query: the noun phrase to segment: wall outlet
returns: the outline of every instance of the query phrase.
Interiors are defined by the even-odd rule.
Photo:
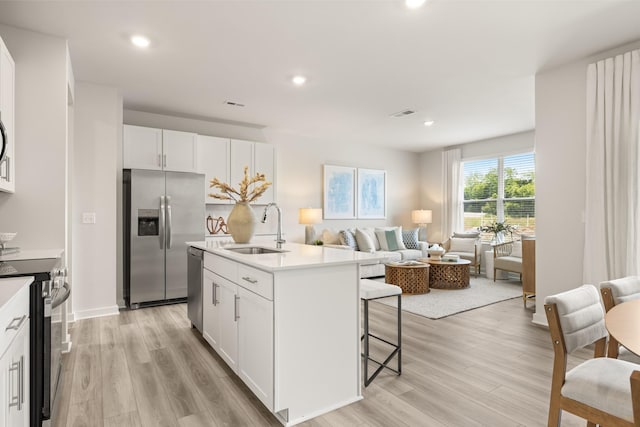
[[[86,212],[82,214],[82,223],[85,224],[95,224],[96,222],[96,213],[90,212]]]

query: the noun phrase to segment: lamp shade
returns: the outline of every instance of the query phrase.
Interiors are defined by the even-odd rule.
[[[412,222],[416,224],[428,224],[432,223],[432,211],[430,210],[413,210],[411,214]]]
[[[299,208],[299,224],[305,224],[309,225],[322,223],[322,208]]]

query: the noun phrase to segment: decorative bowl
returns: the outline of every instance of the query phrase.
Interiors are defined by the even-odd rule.
[[[6,233],[8,232],[2,233],[0,231],[0,245],[3,245],[8,242],[12,240],[17,234],[18,233]]]
[[[430,259],[434,261],[438,261],[440,260],[442,255],[445,253],[445,249],[440,247],[441,248],[433,249],[428,249],[427,253],[428,252],[430,256]]]

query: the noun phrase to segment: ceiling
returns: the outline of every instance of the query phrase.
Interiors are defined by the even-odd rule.
[[[321,141],[374,144],[415,152],[534,129],[534,77],[537,72],[640,38],[640,1],[590,0],[483,1],[431,0],[418,10],[407,10],[402,0],[180,1],[0,1],[0,23],[67,38],[76,79],[121,88],[126,108],[249,125]],[[152,45],[144,52],[130,44],[129,36],[142,32],[151,38]],[[304,74],[308,79],[305,85],[297,88],[290,81],[295,74]],[[389,115],[409,108],[416,113],[399,119]],[[224,104],[226,100],[246,105],[238,108]],[[423,121],[435,120],[434,126],[424,127]]]

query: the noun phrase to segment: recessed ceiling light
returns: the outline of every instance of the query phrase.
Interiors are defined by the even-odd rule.
[[[407,8],[412,9],[416,9],[421,7],[426,1],[427,0],[405,0],[405,4]]]
[[[295,85],[300,86],[305,84],[307,79],[303,76],[301,75],[297,75],[292,78],[292,81]]]
[[[424,124],[425,126],[429,127],[433,125],[434,123],[434,121],[432,120],[427,120],[429,121],[425,121]]]
[[[146,37],[142,35],[133,35],[131,38],[131,42],[136,46],[141,48],[145,48],[149,46],[150,42],[149,38]]]

